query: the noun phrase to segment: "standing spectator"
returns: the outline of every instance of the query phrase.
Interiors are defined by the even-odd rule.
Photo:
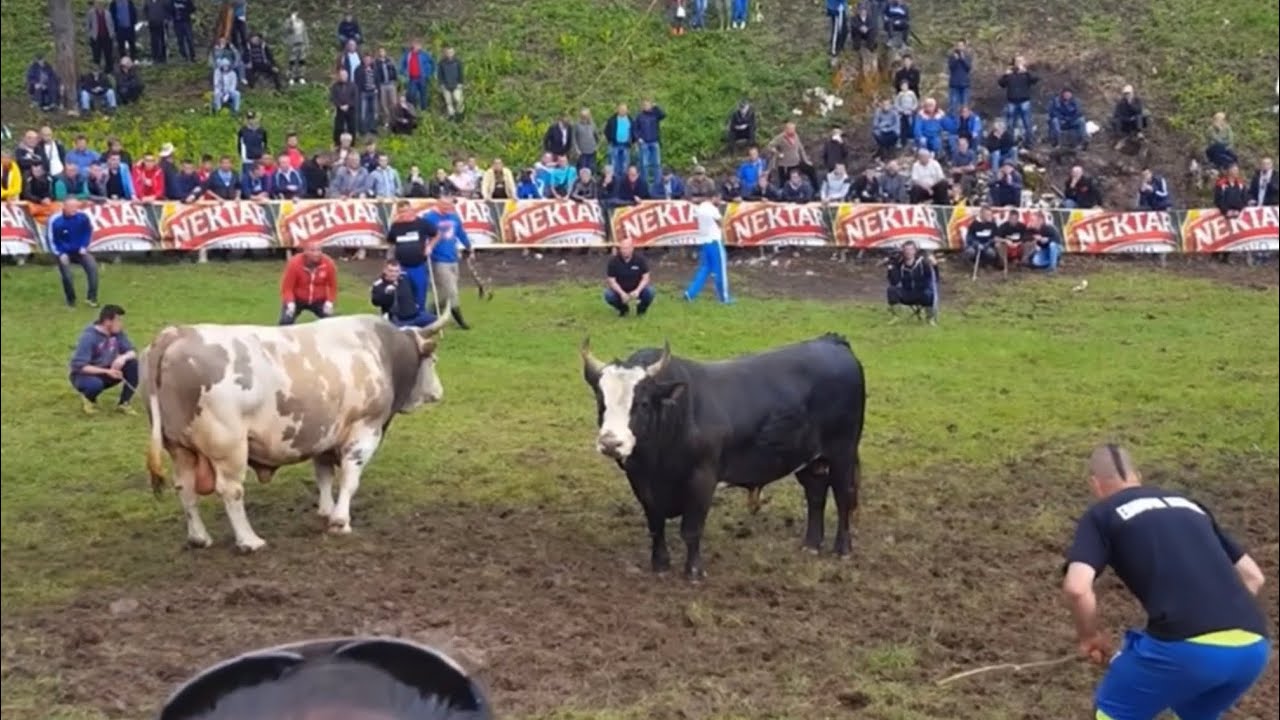
[[[576,165],[579,168],[589,168],[594,172],[597,168],[597,162],[598,140],[597,129],[589,109],[584,107],[580,112],[578,121],[573,126],[571,138],[572,150],[577,156]]]
[[[887,275],[888,286],[886,294],[891,316],[891,323],[898,322],[898,306],[925,307],[929,325],[937,325],[937,279],[938,271],[935,257],[920,254],[916,242],[908,240],[901,245],[900,252],[891,258]]]
[[[901,173],[897,160],[890,160],[885,164],[885,168],[879,179],[880,188],[883,202],[894,204],[904,204],[908,202],[909,196],[909,179]]]
[[[98,274],[96,262],[89,250],[92,237],[92,223],[88,215],[80,211],[80,204],[77,199],[69,198],[63,203],[62,211],[49,221],[47,233],[58,262],[58,267],[67,307],[74,307],[76,300],[75,286],[70,271],[71,264],[79,264],[84,270],[88,284],[87,293],[87,303],[92,307],[97,307],[98,291]]]
[[[259,33],[253,33],[249,38],[246,56],[246,77],[247,85],[251,88],[255,86],[256,81],[259,76],[265,76],[271,81],[278,93],[283,89],[282,78],[272,50]]]
[[[625,104],[619,104],[614,115],[605,123],[605,138],[608,145],[609,163],[616,175],[624,175],[631,162],[630,148],[636,143],[634,123]]]
[[[692,173],[686,183],[686,194],[692,202],[708,201],[716,199],[717,194],[717,188],[713,179],[708,176],[705,167],[699,165],[694,167]]]
[[[179,169],[173,157],[175,149],[172,143],[167,142],[162,144],[158,154],[158,165],[161,171],[165,189],[164,194],[164,200],[183,200],[189,191],[189,187],[180,193],[175,191],[175,187],[178,183]]]
[[[1034,134],[1031,117],[1031,104],[1033,90],[1040,79],[1029,71],[1024,57],[1020,55],[1014,57],[1014,62],[1001,77],[998,82],[999,86],[1005,90],[1006,99],[1005,110],[1005,118],[1008,130],[1017,137],[1019,123],[1022,127],[1022,142],[1024,147],[1034,146]]]
[[[942,121],[942,130],[945,135],[944,148],[949,151],[955,148],[955,141],[962,138],[967,140],[971,148],[977,148],[982,142],[982,123],[977,114],[973,113],[967,105],[962,105],[958,109],[952,108],[950,113]]]
[[[593,201],[597,200],[599,195],[598,188],[592,175],[592,169],[584,167],[577,170],[577,177],[570,191],[569,199],[578,202]]]
[[[351,12],[345,12],[337,27],[337,40],[339,49],[349,47],[351,43],[355,43],[357,46],[363,42],[363,37],[359,23]]]
[[[68,164],[61,175],[54,179],[54,200],[60,202],[65,201],[68,197],[86,201],[90,196],[87,176],[80,172],[78,166],[74,164]]]
[[[814,183],[813,169],[802,141],[797,132],[795,123],[787,122],[779,135],[772,139],[768,147],[771,157],[771,167],[776,170],[779,179],[788,178],[793,170],[799,170],[809,177],[811,187]]]
[[[96,67],[94,67],[80,79],[79,99],[82,112],[89,112],[96,105],[110,112],[115,110],[117,106],[117,96],[111,84],[109,77]]]
[[[877,157],[882,160],[887,159],[898,146],[901,127],[901,123],[898,112],[894,108],[893,102],[886,98],[880,101],[873,115],[872,122],[872,134],[877,146]]]
[[[975,176],[978,163],[978,156],[971,148],[969,140],[963,136],[956,139],[950,155],[948,161],[952,182],[960,187],[963,194],[967,197],[972,191],[976,182]]]
[[[369,179],[370,194],[375,198],[384,199],[402,197],[403,189],[400,173],[389,164],[389,157],[385,152],[378,155],[377,166],[370,174]]]
[[[634,134],[639,147],[639,159],[641,173],[645,180],[651,182],[655,180],[661,167],[661,124],[666,116],[661,107],[656,105],[649,99],[644,99],[641,105],[641,111],[636,117],[634,124]]]
[[[1142,171],[1138,203],[1138,209],[1149,211],[1166,211],[1171,207],[1169,187],[1165,178],[1153,172],[1149,167]]]
[[[248,39],[247,8],[247,0],[230,0],[231,6],[230,43],[241,51],[242,55],[246,52]]]
[[[73,144],[73,148],[66,154],[66,162],[72,164],[78,165],[82,174],[86,174],[90,165],[99,161],[100,157],[99,153],[87,147],[87,137],[83,134],[77,134],[74,139]]]
[[[398,71],[395,63],[389,58],[385,47],[379,47],[374,62],[374,79],[377,86],[379,111],[382,124],[390,128],[399,100]]]
[[[1082,108],[1070,89],[1065,88],[1050,103],[1048,111],[1048,118],[1050,141],[1055,148],[1059,146],[1064,132],[1068,133],[1069,144],[1074,145],[1074,140],[1078,140],[1082,150],[1088,150],[1088,136],[1085,119]]]
[[[97,411],[96,400],[107,389],[122,384],[117,411],[128,416],[135,413],[130,404],[139,382],[139,369],[136,349],[123,329],[124,308],[109,303],[100,311],[96,322],[83,329],[69,364],[69,379],[72,386],[82,397],[82,409],[85,414],[93,414]],[[87,274],[90,265],[85,265]],[[91,300],[90,306],[97,306]],[[89,277],[96,278],[96,273]]]
[[[911,34],[910,17],[909,9],[902,0],[891,0],[885,6],[883,11],[885,32],[887,37],[886,44],[897,52],[909,47]],[[914,88],[918,95],[919,88]]]
[[[185,158],[181,163],[179,171],[175,174],[173,182],[166,181],[166,194],[168,199],[176,201],[185,201],[195,193],[199,193],[201,182],[200,176],[195,166],[194,162]]]
[[[420,110],[426,111],[429,105],[429,84],[434,71],[434,61],[429,52],[423,49],[421,39],[414,39],[410,47],[403,54],[400,63],[400,72],[406,80],[406,94],[411,102]]]
[[[290,132],[286,134],[284,154],[289,160],[289,165],[295,169],[299,169],[306,158],[304,154],[299,147],[298,137],[296,132]]]
[[[947,60],[949,97],[948,102],[948,113],[955,114],[961,107],[969,106],[971,77],[973,58],[965,40],[961,39],[956,42]]]
[[[327,152],[313,154],[301,167],[300,171],[302,175],[304,189],[304,198],[309,199],[322,199],[328,196],[328,191],[330,176],[330,168],[332,164],[333,156]]]
[[[789,180],[778,190],[777,199],[781,202],[802,204],[814,201],[815,194],[813,186],[799,169],[791,169],[789,173]]]
[[[149,46],[152,62],[162,64],[166,62],[168,56],[166,39],[167,27],[172,11],[169,0],[145,0],[143,12],[148,26],[149,36]]]
[[[842,203],[848,199],[851,189],[850,181],[844,164],[840,163],[834,166],[832,170],[828,173],[821,187],[820,200],[825,203]]]
[[[1004,160],[1000,166],[995,180],[989,187],[990,200],[992,205],[998,207],[1020,207],[1022,199],[1022,179],[1011,160]]]
[[[562,115],[555,122],[550,125],[544,134],[542,145],[543,151],[556,156],[563,155],[569,155],[572,145],[572,133],[567,116]]]
[[[51,178],[61,174],[68,163],[66,150],[62,144],[56,140],[51,126],[43,126],[40,130],[39,142],[36,147],[36,153]]]
[[[1272,157],[1262,157],[1259,167],[1249,185],[1248,204],[1252,206],[1274,207],[1280,204],[1280,180],[1274,170]]]
[[[683,199],[685,195],[685,188],[683,180],[675,174],[672,168],[667,167],[662,170],[660,179],[653,184],[650,194],[651,199],[668,200],[676,200]]]
[[[940,165],[928,149],[920,149],[910,171],[911,187],[909,193],[909,198],[912,203],[931,203],[937,205],[947,205],[949,188],[946,177]]]
[[[102,0],[92,0],[92,4],[87,12],[85,22],[86,35],[89,41],[93,63],[103,70],[108,69],[114,66],[114,56],[115,24],[107,10],[103,7]]]
[[[28,68],[26,74],[26,89],[31,102],[42,111],[50,111],[61,105],[61,82],[54,68],[47,62],[42,54],[37,54]]]
[[[240,180],[242,200],[263,201],[270,199],[272,194],[272,189],[270,185],[270,179],[263,162],[255,162],[244,171]]]
[[[346,45],[338,56],[335,68],[337,70],[344,70],[348,73],[348,77],[354,81],[355,76],[358,69],[362,63],[362,58],[357,45],[354,41],[348,41]]]
[[[749,146],[754,146],[756,142],[756,136],[757,122],[755,109],[747,99],[743,98],[738,103],[731,115],[728,122],[727,141],[732,152],[739,142],[744,142]]]
[[[1121,98],[1117,102],[1114,109],[1111,124],[1112,131],[1118,136],[1116,146],[1117,150],[1121,148],[1125,140],[1132,137],[1142,140],[1149,121],[1142,100],[1136,96],[1132,85],[1125,85],[1122,90]]]
[[[826,13],[829,19],[828,48],[831,67],[835,67],[837,63],[837,57],[843,51],[846,40],[846,18],[848,11],[847,0],[826,0]]]
[[[250,110],[246,115],[244,124],[240,127],[237,133],[237,144],[244,170],[248,170],[251,165],[258,163],[267,153],[267,148],[269,144],[266,130],[260,126],[257,113]]]
[[[877,22],[866,2],[860,2],[855,13],[848,21],[851,49],[858,59],[860,75],[864,77],[878,76],[878,54],[876,38],[877,32]]]
[[[1018,159],[1018,148],[1013,134],[1007,131],[1005,120],[996,120],[993,124],[992,129],[983,140],[983,144],[989,156],[989,164],[993,176],[997,174],[1004,163],[1016,163]]]
[[[14,161],[12,155],[8,149],[2,149],[0,153],[0,201],[6,202],[20,200],[22,189],[23,173]]]
[[[1217,181],[1214,190],[1214,204],[1223,216],[1230,219],[1238,217],[1249,202],[1248,190],[1244,181],[1240,174],[1238,164],[1232,163]]]
[[[692,15],[690,21],[690,27],[694,30],[701,30],[705,29],[707,8],[707,0],[692,0]]]
[[[361,65],[356,69],[353,80],[359,91],[359,108],[357,123],[360,132],[366,134],[376,133],[377,124],[378,89],[372,55],[364,54]]]
[[[631,313],[631,304],[636,303],[636,316],[644,316],[655,297],[648,264],[644,257],[635,251],[631,240],[624,238],[618,242],[617,248],[607,264],[604,297],[605,302],[616,310],[621,318]],[[628,172],[634,171],[638,172],[633,166]]]
[[[303,198],[306,194],[306,185],[301,173],[295,168],[289,155],[281,153],[278,158],[276,169],[269,184],[272,190],[272,197],[276,199],[295,200]]]
[[[204,184],[200,189],[200,195],[211,195],[215,198],[226,201],[241,199],[241,186],[240,179],[234,171],[231,156],[223,155],[219,160],[219,166],[209,174]]]
[[[465,111],[463,95],[464,73],[463,63],[456,55],[454,48],[446,46],[441,60],[437,69],[438,81],[445,101],[447,115],[450,120],[462,120]]]
[[[163,170],[156,162],[152,155],[146,154],[133,169],[131,176],[133,181],[136,193],[135,199],[143,201],[161,201],[166,199],[165,182]]]
[[[1092,209],[1101,205],[1101,193],[1096,181],[1091,177],[1085,174],[1082,166],[1076,165],[1071,168],[1063,195],[1062,207],[1070,209]]]
[[[895,98],[894,105],[899,117],[899,147],[905,147],[915,136],[915,126],[916,116],[919,109],[919,101],[915,92],[911,90],[907,81],[903,81],[899,86],[899,91]]]
[[[223,59],[227,60],[241,81],[245,80],[243,57],[237,48],[228,44],[224,38],[218,37],[215,41],[210,51],[209,58],[209,64],[211,68],[217,68]]]
[[[327,197],[347,199],[367,197],[369,190],[369,171],[359,163],[359,157],[351,152],[333,174],[328,188]]]
[[[732,12],[731,17],[732,21],[731,26],[735,29],[745,29],[747,24],[748,12],[748,0],[731,0],[732,6]]]
[[[195,0],[169,0],[172,21],[179,54],[190,62],[195,62],[195,56],[193,34],[193,25],[195,10]]]
[[[700,245],[698,269],[682,296],[687,301],[694,301],[700,294],[709,276],[714,278],[714,286],[717,298],[722,303],[728,304],[733,302],[730,296],[727,276],[728,262],[723,240],[722,215],[720,210],[709,198],[697,203],[693,209],[693,215],[697,225],[697,233]]]
[[[499,158],[494,158],[490,168],[484,172],[481,182],[481,197],[486,200],[512,199],[515,195],[516,187],[514,178],[510,170],[504,166],[503,161]]]
[[[396,105],[393,111],[390,123],[390,129],[393,134],[412,134],[416,129],[419,123],[418,109],[410,101],[406,94],[400,94]]]
[[[460,329],[467,330],[471,328],[462,316],[458,286],[460,253],[458,249],[460,243],[470,258],[474,258],[475,250],[469,239],[462,220],[457,212],[455,203],[451,200],[444,200],[434,209],[424,213],[422,217],[428,226],[434,224],[437,230],[436,238],[429,246],[431,273],[434,280],[433,293],[436,307],[449,307],[451,315]]]
[[[116,90],[118,102],[122,105],[132,104],[141,98],[144,87],[143,82],[131,57],[126,56],[121,58],[116,74]]]
[[[730,173],[726,172],[719,189],[721,201],[726,203],[743,201],[744,189],[736,173]]]
[[[113,34],[116,42],[117,53],[121,58],[126,57],[135,58],[139,57],[135,28],[138,22],[138,14],[136,6],[133,0],[110,0],[109,8],[114,28]]]
[[[346,70],[339,70],[334,83],[330,87],[329,98],[334,110],[334,116],[332,137],[335,145],[339,144],[341,136],[345,133],[354,135],[357,131],[355,117],[355,109],[359,100],[358,91],[354,83],[350,81]]]
[[[285,19],[283,36],[288,53],[288,68],[289,84],[306,84],[305,73],[307,58],[309,51],[309,37],[306,24],[296,11],[290,13],[289,17]]]
[[[212,82],[212,112],[217,115],[224,106],[230,106],[232,115],[239,114],[241,102],[241,94],[238,88],[239,77],[231,63],[227,58],[221,58],[214,70]]]
[[[1207,133],[1208,144],[1205,153],[1206,157],[1213,166],[1220,171],[1225,170],[1237,163],[1237,156],[1234,150],[1234,133],[1229,123],[1225,112],[1219,112],[1214,114],[1211,124]]]
[[[322,250],[320,243],[312,242],[304,245],[303,252],[296,254],[287,261],[281,280],[281,292],[282,308],[278,325],[293,325],[302,311],[309,311],[318,318],[326,318],[333,314],[338,293],[336,264]]]
[[[901,65],[898,70],[894,73],[893,80],[893,86],[901,89],[905,82],[912,93],[919,97],[920,91],[921,74],[919,69],[914,65],[912,56],[908,54],[903,56],[901,61]]]
[[[675,36],[679,36],[684,35],[688,12],[686,4],[687,0],[668,0],[671,7],[670,15],[671,34]]]
[[[937,105],[936,100],[932,98],[925,98],[917,115],[914,126],[915,130],[915,147],[928,149],[935,156],[943,151],[942,137],[943,133],[943,123],[947,116]]]
[[[821,156],[822,167],[829,172],[839,165],[847,165],[850,155],[850,151],[843,138],[843,130],[839,127],[833,127],[830,136],[824,144]]]
[[[738,167],[737,176],[743,188],[747,189],[754,188],[760,175],[767,175],[768,166],[766,161],[760,156],[758,147],[748,147],[747,157]]]
[[[650,198],[649,190],[640,175],[637,167],[632,165],[627,168],[624,176],[617,183],[617,188],[614,196],[617,203],[630,205]]]
[[[758,176],[755,183],[748,188],[744,189],[743,199],[747,202],[776,202],[779,198],[779,190],[771,181],[769,174],[763,173]]]
[[[882,197],[878,175],[874,166],[867,166],[862,173],[852,183],[849,194],[849,200],[861,203],[878,203],[882,201]]]

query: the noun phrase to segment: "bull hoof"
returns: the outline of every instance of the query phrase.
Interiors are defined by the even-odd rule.
[[[331,520],[328,529],[328,533],[339,535],[347,535],[352,533],[352,529],[349,522],[335,521]]]
[[[333,513],[333,509],[331,508],[326,509],[321,507],[322,508],[317,508],[316,512],[318,516],[326,520],[330,519]]]
[[[237,549],[244,554],[251,554],[261,549],[266,546],[266,542],[260,538],[255,537],[243,542],[237,542]]]
[[[820,549],[821,548],[806,544],[801,546],[801,552],[812,555],[816,556],[820,554]]]
[[[689,570],[685,570],[685,579],[692,584],[697,584],[706,578],[706,571],[700,568]]]
[[[202,549],[210,547],[212,545],[212,541],[210,537],[206,535],[202,536],[189,536],[186,541],[187,547],[193,549]]]

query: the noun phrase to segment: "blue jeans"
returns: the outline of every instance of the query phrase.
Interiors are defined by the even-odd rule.
[[[591,170],[593,175],[597,175],[597,161],[596,152],[590,153],[581,153],[577,159],[576,166],[578,169],[587,168]]]
[[[1027,259],[1027,265],[1037,269],[1056,270],[1062,252],[1062,248],[1057,242],[1050,242],[1045,245],[1038,245],[1034,252]]]
[[[417,315],[411,318],[390,318],[391,322],[398,327],[425,327],[436,321],[437,316],[424,309],[420,309]]]
[[[415,304],[415,307],[421,308],[425,310],[426,306],[427,291],[430,283],[428,266],[425,264],[413,266],[402,266],[402,271],[405,276],[409,278],[412,284]]]
[[[427,78],[420,78],[415,80],[408,80],[406,84],[406,97],[407,101],[415,106],[420,110],[427,110],[429,102],[429,86]]]
[[[1236,163],[1238,159],[1236,153],[1222,143],[1215,143],[1208,146],[1205,151],[1206,157],[1217,169],[1223,170]]]
[[[104,103],[106,108],[114,110],[117,106],[117,98],[114,89],[109,88],[101,95],[91,95],[88,91],[82,90],[79,93],[79,99],[81,110],[87,112],[91,110],[94,100],[96,99]]]
[[[748,0],[732,0],[732,22],[746,24],[748,17]]]
[[[95,402],[102,392],[121,383],[121,381],[98,375],[77,374],[69,378],[74,389],[91,402]],[[124,364],[121,370],[124,382],[121,392],[119,403],[123,405],[129,402],[136,391],[139,381],[139,368],[136,360],[130,360]]]
[[[1086,123],[1083,117],[1076,118],[1072,120],[1065,121],[1053,116],[1049,116],[1049,130],[1050,142],[1055,146],[1059,144],[1062,135],[1064,131],[1074,133],[1081,143],[1087,143]]]
[[[361,92],[360,97],[358,120],[358,126],[361,133],[366,134],[371,134],[377,129],[377,94],[373,93]]]
[[[230,91],[225,102],[221,96],[215,95],[212,102],[212,109],[215,114],[219,112],[224,105],[230,105],[232,114],[238,114],[241,103],[241,93],[238,91]]]
[[[190,21],[180,21],[174,20],[174,29],[179,53],[184,58],[191,61],[195,59],[193,36],[193,29]]]
[[[1016,103],[1007,103],[1005,109],[1005,116],[1008,132],[1017,135],[1017,125],[1020,121],[1024,130],[1022,140],[1024,146],[1030,146],[1034,144],[1034,132],[1032,128],[1031,107],[1030,100]]]
[[[1018,161],[1018,149],[1015,145],[1006,156],[1000,149],[990,150],[990,164],[992,177],[997,176],[1000,166],[1007,160],[1012,162],[1016,165]]]
[[[687,300],[694,300],[701,293],[709,276],[713,276],[715,289],[717,298],[723,303],[731,303],[727,273],[727,256],[722,240],[707,241],[701,246],[699,265],[696,272],[684,294]]]
[[[606,288],[603,295],[605,302],[616,310],[621,314],[627,314],[630,310],[629,306],[623,302],[621,297],[611,289]],[[639,302],[636,310],[637,314],[641,315],[645,313],[655,298],[655,292],[652,286],[646,286],[640,293]]]
[[[694,29],[703,29],[705,25],[705,19],[707,8],[707,0],[694,0],[693,5],[693,9],[690,27]]]
[[[59,272],[65,299],[68,306],[74,306],[76,299],[75,288],[70,268],[70,264],[79,264],[84,270],[87,281],[87,299],[91,302],[96,302],[98,297],[98,271],[95,259],[86,251],[67,255],[68,260],[67,264],[58,263],[57,267]]]
[[[960,107],[969,104],[970,91],[970,87],[959,87],[951,86],[949,89],[949,97],[947,110],[950,115],[957,115]]]
[[[626,145],[610,145],[608,152],[609,162],[614,170],[615,177],[620,179],[625,176],[626,171],[630,163],[630,148]]]
[[[640,147],[640,175],[648,185],[656,183],[661,176],[661,159],[660,142],[641,142]]]
[[[1256,681],[1266,667],[1271,645],[1265,638],[1237,648],[1186,641],[1161,641],[1139,631],[1127,631],[1120,654],[1111,663],[1095,694],[1097,717],[1112,720],[1151,720],[1163,711],[1171,709],[1180,720],[1218,720]]]
[[[940,135],[923,135],[916,139],[916,144],[918,148],[923,148],[927,149],[935,155],[939,154],[942,148],[942,140]]]

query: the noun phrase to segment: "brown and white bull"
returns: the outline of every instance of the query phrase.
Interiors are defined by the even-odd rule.
[[[239,549],[253,552],[266,544],[251,528],[245,511],[243,479],[251,466],[261,482],[268,482],[279,467],[312,460],[319,492],[318,511],[336,533],[350,533],[350,506],[366,464],[372,459],[393,416],[442,399],[443,389],[435,368],[438,334],[450,315],[446,311],[436,323],[423,329],[398,328],[378,316],[366,315],[338,317],[303,325],[280,327],[210,324],[166,327],[145,352],[143,390],[147,395],[151,434],[147,459],[153,489],[159,494],[165,483],[162,448],[173,458],[175,486],[186,515],[189,544],[205,548],[212,543],[198,510],[198,497],[218,492],[222,499]],[[339,478],[336,503],[332,492],[335,477]]]

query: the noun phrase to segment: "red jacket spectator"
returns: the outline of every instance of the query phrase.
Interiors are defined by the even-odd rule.
[[[313,260],[308,258],[306,253],[297,253],[287,263],[281,281],[281,299],[284,304],[294,303],[300,305],[320,305],[326,302],[337,302],[337,275],[336,266],[331,258],[323,254]]]
[[[144,159],[135,165],[132,171],[132,178],[134,186],[136,199],[147,201],[163,200],[166,198],[165,189],[164,173],[163,169],[158,163],[150,162]]]

